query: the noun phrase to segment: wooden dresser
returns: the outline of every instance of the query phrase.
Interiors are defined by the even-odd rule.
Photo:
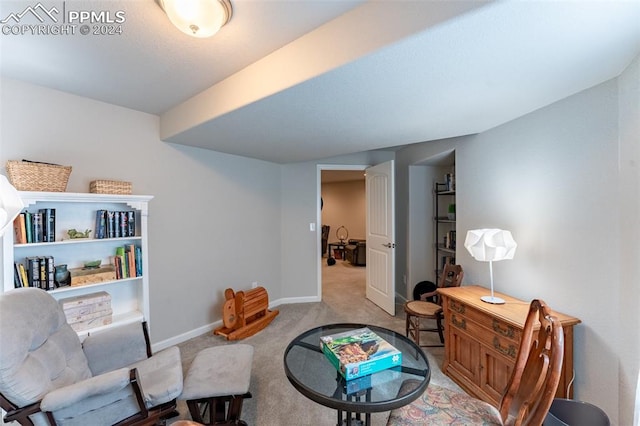
[[[506,303],[499,306],[480,301],[481,296],[490,294],[490,289],[478,286],[465,286],[454,288],[445,288],[437,290],[442,296],[445,324],[445,353],[443,371],[467,392],[498,407],[514,365],[530,303],[496,292],[495,295],[504,299]],[[572,398],[573,389],[567,390],[573,376],[573,326],[580,323],[579,319],[553,311],[563,326],[565,346],[564,353],[563,369],[556,397]]]

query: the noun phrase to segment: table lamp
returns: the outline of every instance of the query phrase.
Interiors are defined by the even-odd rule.
[[[509,231],[498,229],[477,229],[477,230],[468,230],[465,241],[464,246],[475,259],[479,261],[488,261],[489,263],[491,281],[491,296],[482,296],[481,300],[488,303],[497,304],[503,304],[506,302],[501,298],[494,296],[493,275],[492,262],[502,260],[513,258],[517,245]]]
[[[7,229],[12,229],[14,219],[16,218],[24,206],[17,190],[12,186],[4,175],[0,175],[0,236],[2,236]]]

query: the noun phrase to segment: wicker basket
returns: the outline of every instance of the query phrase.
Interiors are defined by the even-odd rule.
[[[131,182],[118,181],[108,180],[96,180],[90,182],[90,193],[107,194],[121,194],[128,195],[132,194],[132,186]]]
[[[64,166],[46,163],[34,162],[28,161],[8,160],[6,166],[7,174],[11,184],[19,190],[24,191],[63,192],[65,191],[72,168],[71,166]]]

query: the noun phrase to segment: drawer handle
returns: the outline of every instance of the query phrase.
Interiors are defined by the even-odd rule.
[[[464,314],[465,312],[465,305],[459,304],[456,303],[452,301],[450,305],[451,310],[452,310],[460,314]]]
[[[494,336],[493,345],[496,350],[504,355],[508,356],[512,358],[516,358],[517,348],[513,345],[509,345],[509,346],[505,348],[501,346],[498,338]]]
[[[458,321],[455,315],[452,315],[451,321],[452,325],[456,326],[456,327],[461,329],[466,330],[466,321],[467,320],[463,319],[460,321]]]
[[[497,333],[505,337],[512,338],[515,336],[515,330],[510,326],[505,327],[507,328],[501,328],[501,323],[498,321],[494,319],[493,322],[493,330]]]

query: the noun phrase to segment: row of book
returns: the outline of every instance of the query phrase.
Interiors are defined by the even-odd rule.
[[[55,279],[55,266],[53,256],[41,256],[37,257],[25,257],[25,264],[18,262],[14,263],[14,288],[27,287],[34,287],[46,290],[54,290],[57,286]]]
[[[444,235],[443,240],[443,248],[456,250],[456,231],[454,230],[450,230]]]
[[[32,212],[24,211],[19,214],[14,221],[14,243],[19,244],[33,243],[52,242],[56,241],[56,209],[52,208],[47,208]],[[107,238],[111,238],[132,237],[136,235],[136,215],[135,211],[111,211],[102,209],[96,211],[96,217],[94,238],[102,239]]]
[[[55,241],[56,228],[55,227],[56,222],[55,215],[56,210],[52,208],[40,209],[37,212],[31,212],[25,211],[20,213],[13,222],[14,230],[14,243],[19,244],[49,242]]]
[[[14,262],[14,288],[27,287],[34,287],[46,290],[52,290],[61,286],[68,285],[78,285],[91,283],[91,280],[82,279],[73,274],[86,276],[88,271],[93,273],[91,269],[83,269],[81,268],[69,270],[70,276],[70,280],[63,283],[57,281],[55,275],[55,264],[53,256],[33,256],[25,258],[24,262]],[[99,279],[119,279],[139,277],[142,276],[142,252],[141,247],[132,244],[116,247],[113,259],[113,266],[111,270],[115,269],[115,276],[103,276]],[[96,273],[104,271],[96,269]],[[74,283],[77,278],[78,282]]]
[[[131,237],[135,236],[136,230],[136,215],[134,211],[120,211],[98,210],[96,211],[95,238],[99,239],[110,238]]]
[[[142,276],[142,254],[141,247],[130,244],[121,247],[117,247],[115,252],[114,261],[116,275],[116,279],[130,278],[135,277]]]

